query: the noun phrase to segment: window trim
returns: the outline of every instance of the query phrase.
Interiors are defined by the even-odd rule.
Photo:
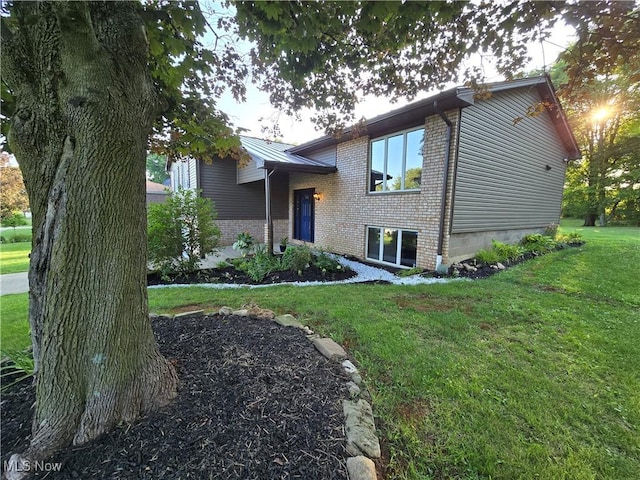
[[[368,158],[367,167],[368,171],[367,176],[367,192],[374,195],[385,194],[393,194],[409,192],[417,192],[421,191],[421,187],[408,189],[403,188],[406,180],[407,144],[407,134],[417,131],[422,130],[423,134],[423,152],[422,156],[424,165],[424,138],[426,135],[426,129],[423,124],[422,126],[414,127],[393,132],[389,134],[380,136],[369,140]],[[372,182],[373,160],[372,154],[373,152],[372,144],[377,141],[384,140],[384,168],[382,181],[385,185],[388,168],[388,139],[394,137],[402,135],[403,139],[402,170],[401,188],[397,190],[388,190],[377,191],[371,189]]]
[[[416,260],[413,266],[402,265],[402,257],[401,253],[402,249],[402,236],[404,232],[414,233],[416,236],[416,242],[420,231],[407,228],[401,228],[388,226],[384,227],[376,225],[365,225],[365,260],[404,269],[409,269],[417,266],[418,252],[418,248],[416,243]],[[398,231],[397,243],[396,248],[395,263],[380,260],[380,258],[384,258],[384,241],[382,240],[386,229]],[[378,229],[380,232],[380,236],[381,240],[378,249],[378,258],[373,258],[369,257],[369,229]]]

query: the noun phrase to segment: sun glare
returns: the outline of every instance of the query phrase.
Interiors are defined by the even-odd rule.
[[[601,122],[610,118],[613,114],[613,108],[610,106],[603,106],[593,110],[591,114],[591,118],[593,122]]]

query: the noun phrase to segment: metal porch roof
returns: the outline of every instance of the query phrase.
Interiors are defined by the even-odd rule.
[[[316,173],[331,173],[336,171],[336,168],[325,164],[287,151],[295,146],[293,145],[244,136],[240,136],[241,144],[256,163],[257,168],[265,168],[276,169],[282,171]]]

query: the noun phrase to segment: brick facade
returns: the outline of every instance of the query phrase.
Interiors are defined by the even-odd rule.
[[[265,238],[266,224],[265,220],[216,220],[216,223],[220,229],[222,234],[219,243],[222,246],[228,246],[233,244],[236,240],[237,235],[242,232],[249,232],[258,243],[265,243]],[[278,219],[273,221],[274,241],[274,245],[278,245],[281,238],[286,236],[291,237],[288,233],[289,223],[287,219]]]
[[[313,188],[321,197],[315,204],[315,240],[313,245],[338,253],[365,258],[367,225],[418,231],[417,266],[435,270],[439,230],[444,169],[444,156],[446,140],[446,123],[437,115],[425,118],[426,131],[420,191],[381,193],[368,193],[369,136],[363,136],[337,145],[337,172],[329,175],[291,174],[289,198],[291,224],[294,218],[294,190]],[[454,124],[451,137],[450,162],[447,201],[449,205],[452,196],[453,162],[455,157],[456,125],[459,111],[453,109],[446,114]],[[448,247],[448,237],[444,236],[444,246]],[[448,232],[449,213],[444,231]],[[293,228],[292,223],[289,227],[289,238]],[[447,262],[445,249],[443,261]]]

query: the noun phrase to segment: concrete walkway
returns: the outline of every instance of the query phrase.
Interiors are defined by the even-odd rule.
[[[0,275],[0,295],[24,293],[29,291],[28,275],[27,272],[19,272],[21,273],[6,274]]]
[[[16,294],[21,293],[25,293],[29,291],[28,275],[26,271],[25,272],[17,273],[0,275],[0,295]],[[240,253],[236,251],[230,246],[220,247],[216,254],[209,255],[202,261],[200,266],[203,268],[214,268],[222,261],[228,258],[235,258],[240,256]]]

